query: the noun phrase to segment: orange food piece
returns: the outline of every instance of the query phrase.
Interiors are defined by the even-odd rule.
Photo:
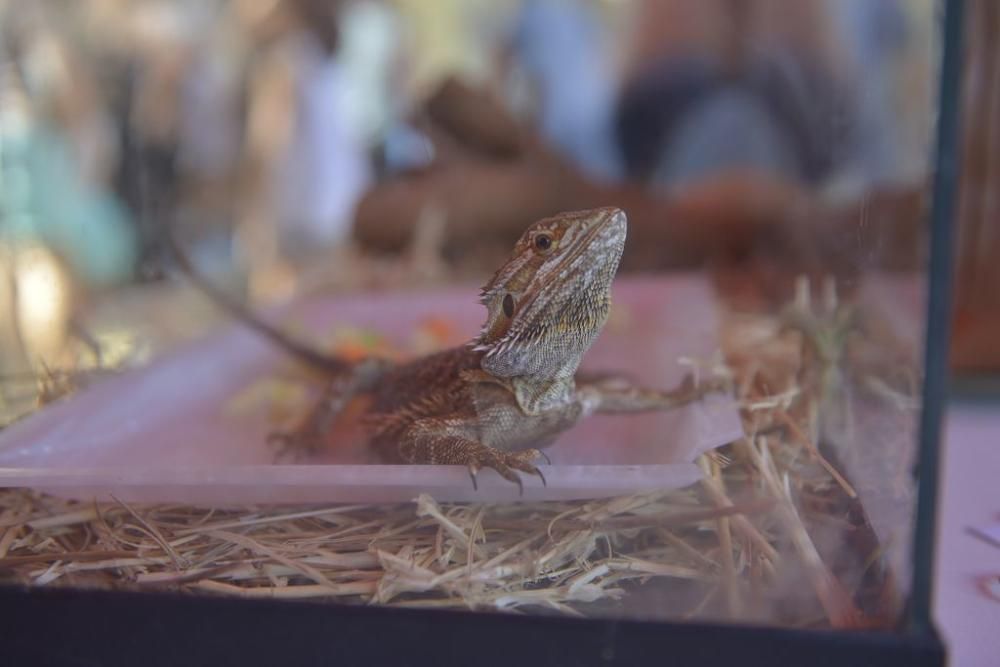
[[[372,355],[372,348],[358,341],[349,340],[341,343],[337,346],[336,351],[337,355],[351,362],[357,362]]]
[[[456,330],[453,322],[443,317],[435,316],[431,316],[424,319],[420,324],[420,329],[426,332],[436,340],[442,342],[450,342],[456,337]]]

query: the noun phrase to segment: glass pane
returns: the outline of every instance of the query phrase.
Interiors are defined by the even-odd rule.
[[[926,296],[926,224],[940,45],[938,7],[931,1],[456,0],[452,2],[205,1],[0,2],[1,373],[0,506],[7,512],[0,547],[3,578],[47,586],[170,587],[203,594],[663,620],[696,619],[816,628],[896,629],[908,597],[916,489],[913,480]],[[269,330],[231,325],[240,304]],[[310,348],[287,354],[274,332]]]

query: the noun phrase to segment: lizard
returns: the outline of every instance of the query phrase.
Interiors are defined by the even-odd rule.
[[[689,375],[675,390],[663,391],[637,386],[617,375],[578,373],[579,364],[609,318],[612,285],[628,236],[626,213],[614,207],[563,213],[534,222],[519,238],[510,256],[481,290],[480,301],[488,313],[479,335],[467,344],[399,364],[373,358],[352,362],[326,355],[288,336],[278,327],[254,317],[246,308],[201,277],[172,239],[168,240],[181,268],[215,303],[307,364],[329,371],[333,377],[324,395],[296,430],[272,435],[282,443],[305,450],[320,448],[331,425],[350,400],[363,395],[368,398],[363,421],[368,445],[382,463],[465,465],[476,488],[479,471],[490,468],[523,490],[522,475],[534,475],[547,482],[536,462],[558,435],[591,414],[667,410],[692,401],[722,386],[711,382],[696,386]]]

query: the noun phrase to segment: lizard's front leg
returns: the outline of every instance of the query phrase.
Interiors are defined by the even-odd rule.
[[[694,402],[707,394],[722,390],[727,386],[724,381],[714,379],[696,384],[692,376],[688,374],[679,386],[673,390],[663,391],[635,385],[625,378],[610,376],[596,376],[592,378],[578,376],[576,393],[579,401],[584,405],[587,413],[630,413],[673,409]]]
[[[418,420],[406,430],[399,439],[398,450],[400,458],[407,463],[420,464],[457,465],[467,466],[474,487],[478,489],[477,474],[482,468],[492,468],[505,479],[517,484],[523,495],[523,483],[516,471],[537,475],[545,485],[545,475],[531,462],[542,455],[538,449],[528,449],[514,452],[497,449],[486,445],[461,433],[462,425],[459,420],[431,417]]]

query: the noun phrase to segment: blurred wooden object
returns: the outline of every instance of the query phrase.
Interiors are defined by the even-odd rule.
[[[522,150],[522,144],[525,139],[516,121],[506,110],[501,101],[482,88],[472,87],[455,77],[447,77],[427,100],[424,109],[429,121],[440,128],[461,144],[489,159],[507,160],[515,158]]]
[[[961,180],[958,209],[957,259],[954,326],[951,354],[954,370],[964,372],[1000,372],[1000,6],[993,0],[973,0],[967,4],[963,96],[963,127]]]

